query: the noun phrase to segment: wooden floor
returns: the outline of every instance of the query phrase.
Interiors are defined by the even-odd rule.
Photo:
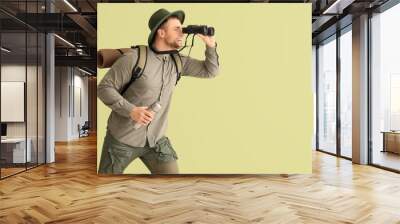
[[[1,168],[1,178],[2,178],[18,173],[26,170],[26,168],[25,167],[21,168],[23,167],[19,167],[15,168]]]
[[[398,170],[400,170],[400,155],[395,153],[389,152],[383,152],[376,150],[378,151],[374,151],[373,158],[373,163],[379,165],[387,167]]]
[[[19,173],[24,171],[28,169],[31,169],[37,167],[37,164],[35,163],[27,163],[26,167],[25,168],[25,164],[18,164],[18,167],[5,167],[7,168],[2,167],[0,171],[1,173],[1,178],[3,178]]]
[[[146,223],[263,223],[366,223],[377,224],[400,223],[400,175],[369,166],[354,165],[349,161],[318,152],[314,152],[313,175],[271,175],[179,176],[158,177],[150,176],[96,176],[96,141],[93,136],[68,144],[57,144],[56,163],[39,167],[0,181],[0,223]]]

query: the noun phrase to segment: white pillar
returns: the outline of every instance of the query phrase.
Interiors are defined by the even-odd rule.
[[[364,14],[359,17],[353,19],[352,28],[352,65],[353,63],[352,70],[353,75],[352,82],[352,92],[353,96],[352,105],[352,162],[359,164],[368,164],[368,15]]]
[[[55,162],[55,146],[54,142],[55,124],[55,116],[54,118],[55,110],[55,47],[54,36],[51,32],[46,35],[46,147],[46,163],[50,163]],[[47,9],[47,12],[54,12],[54,6],[48,0],[46,5]]]

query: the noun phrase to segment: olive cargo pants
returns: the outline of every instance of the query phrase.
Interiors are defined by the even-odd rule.
[[[133,147],[120,142],[107,133],[104,140],[98,172],[102,174],[122,174],[126,167],[134,160],[139,157],[152,174],[178,174],[177,156],[176,153],[167,137],[163,137],[157,141],[155,147],[150,147],[146,141],[146,146],[142,147]]]

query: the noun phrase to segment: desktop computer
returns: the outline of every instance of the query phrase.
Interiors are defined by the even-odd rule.
[[[5,123],[1,123],[1,139],[6,139],[7,135],[7,124]]]

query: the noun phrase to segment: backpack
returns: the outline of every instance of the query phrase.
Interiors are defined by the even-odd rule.
[[[138,54],[138,58],[134,66],[133,65],[131,80],[124,87],[121,92],[122,96],[129,87],[136,79],[140,78],[145,68],[147,61],[147,53],[148,55],[147,49],[148,51],[147,46],[143,45],[137,45],[139,46],[134,46],[130,47],[133,49],[137,49]],[[177,74],[177,80],[175,85],[178,85],[177,84],[180,79],[183,66],[182,64],[182,60],[179,54],[180,53],[170,53],[171,56],[175,65],[176,70]],[[125,53],[120,49],[116,49],[121,53],[121,55]]]

